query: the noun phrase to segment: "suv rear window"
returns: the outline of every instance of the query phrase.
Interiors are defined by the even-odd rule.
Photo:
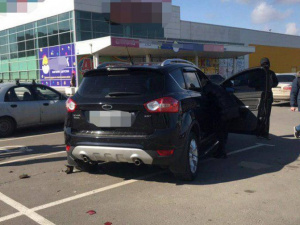
[[[114,94],[114,97],[123,96],[127,96],[126,93],[128,93],[128,96],[149,95],[163,91],[164,83],[164,75],[150,71],[124,71],[116,73],[109,74],[104,74],[85,76],[79,88],[78,92],[81,96],[88,97],[100,97],[98,98],[110,97],[110,94]]]

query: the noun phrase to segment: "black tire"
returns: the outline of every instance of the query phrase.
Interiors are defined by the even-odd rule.
[[[184,156],[187,158],[184,160],[185,164],[184,166],[185,170],[183,173],[174,173],[175,177],[177,177],[179,179],[186,181],[192,181],[197,177],[199,169],[199,143],[198,139],[199,139],[195,133],[191,132],[189,136],[188,141],[185,147],[184,152]],[[191,150],[192,146],[196,147],[194,148],[196,149]],[[193,155],[192,153],[193,151]]]
[[[14,123],[13,119],[6,117],[2,117],[4,118],[0,118],[0,137],[7,137],[13,134],[15,130],[16,126],[15,125],[15,121]]]

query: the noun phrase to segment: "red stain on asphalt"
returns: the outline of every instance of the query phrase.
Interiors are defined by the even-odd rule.
[[[88,213],[89,215],[93,215],[96,214],[96,211],[92,210],[90,210],[85,213]]]
[[[112,223],[111,222],[107,222],[103,225],[112,225]]]

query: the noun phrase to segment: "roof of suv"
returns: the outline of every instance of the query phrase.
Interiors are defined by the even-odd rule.
[[[174,69],[184,67],[192,67],[196,69],[197,68],[195,65],[183,63],[177,63],[175,64],[169,64],[164,66],[158,65],[134,65],[123,65],[111,67],[107,67],[91,70],[85,73],[84,76],[86,76],[94,74],[98,72],[117,71],[157,71],[162,73],[171,69]]]

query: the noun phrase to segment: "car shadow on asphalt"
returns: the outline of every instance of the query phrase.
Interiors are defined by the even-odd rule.
[[[13,162],[9,163],[5,163],[5,160],[9,161],[12,160],[12,161],[17,160],[24,158],[36,157],[37,156],[41,154],[43,155],[46,154],[51,154],[56,155],[56,153],[59,154],[59,152],[64,151],[65,147],[60,145],[37,145],[35,146],[26,146],[26,148],[25,149],[19,148],[11,149],[6,151],[5,152],[4,147],[0,147],[4,150],[0,150],[0,163],[3,163],[0,167],[11,166],[19,166],[32,164],[37,163],[46,162],[50,162],[53,157],[49,158],[43,158],[31,159],[24,161]],[[66,161],[66,154],[62,157],[64,161],[65,159]],[[17,157],[21,157],[22,155],[22,158],[14,158]]]
[[[266,174],[275,173],[282,170],[283,168],[294,169],[300,168],[300,148],[298,147],[300,140],[294,139],[287,139],[271,135],[272,142],[261,140],[259,142],[264,142],[266,146],[262,146],[254,149],[237,154],[231,155],[226,159],[210,159],[202,161],[200,164],[199,174],[195,180],[191,182],[180,181],[173,176],[172,173],[167,170],[163,170],[158,167],[145,166],[137,167],[127,164],[109,163],[99,167],[99,171],[110,176],[123,178],[124,180],[133,179],[144,180],[144,181],[164,183],[172,183],[178,185],[182,185],[186,184],[193,185],[209,185],[229,182],[252,178]],[[159,173],[159,175],[148,177],[142,177],[152,173]],[[268,146],[271,145],[276,142],[276,147]]]
[[[0,138],[0,140],[11,139],[15,138],[26,137],[36,135],[40,135],[52,133],[58,132],[62,132],[64,128],[64,126],[61,122],[60,124],[47,125],[30,127],[25,128],[21,128],[17,129],[13,135],[4,139],[2,138]]]

